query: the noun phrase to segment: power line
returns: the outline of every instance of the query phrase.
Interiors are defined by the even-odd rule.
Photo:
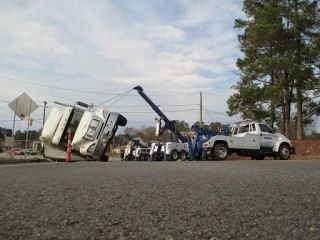
[[[8,80],[22,83],[29,84],[37,86],[45,87],[49,88],[62,90],[67,91],[77,92],[93,94],[107,95],[111,95],[116,96],[116,95],[120,95],[122,94],[114,93],[109,93],[92,91],[80,90],[68,88],[57,87],[55,86],[42,84],[20,80],[3,76],[0,76],[0,78],[2,78]],[[184,94],[180,93],[182,94],[154,94],[150,96],[171,96],[186,95],[199,94],[197,93],[188,93]],[[137,95],[126,95],[129,96],[139,96]]]
[[[216,114],[226,116],[230,117],[228,115],[220,112],[217,112],[209,110],[205,110],[205,111]]]
[[[211,116],[204,107],[202,104],[202,107],[208,115],[212,121],[214,121],[212,117]]]
[[[171,110],[165,112],[182,112],[191,111],[198,110],[197,107],[196,109],[192,109],[178,110]],[[154,111],[150,112],[152,111],[148,112],[144,111],[146,112],[136,112],[138,111],[130,112],[122,112],[120,111],[118,112],[122,114],[123,113],[151,113],[149,114],[153,113],[151,114],[156,114]]]
[[[222,95],[213,93],[208,93],[202,92],[202,94],[209,95],[219,96],[226,97],[226,95]]]
[[[127,91],[121,94],[120,94],[117,96],[101,103],[95,106],[96,107],[100,106],[101,105],[114,99],[118,97],[121,97],[109,106],[111,106],[112,105],[121,99],[125,96],[130,92],[133,90],[131,89]]]
[[[1,107],[0,108],[1,109],[11,114],[13,113]]]
[[[174,107],[189,106],[199,106],[199,104],[165,104],[163,105],[161,104],[156,106],[160,107],[158,106],[163,107]],[[141,107],[150,108],[150,106],[144,106],[140,105],[134,106],[133,105],[129,106],[130,105],[126,106],[119,106],[115,105],[117,106],[110,106],[115,108],[118,107],[130,108]],[[105,106],[100,106],[103,107],[107,107]]]

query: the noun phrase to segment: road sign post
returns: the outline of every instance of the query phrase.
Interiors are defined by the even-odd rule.
[[[29,97],[27,93],[24,93],[22,94],[14,100],[7,105],[14,111],[14,119],[13,124],[12,137],[14,136],[15,120],[17,115],[22,121],[25,117],[29,116],[28,117],[27,130],[26,138],[25,153],[26,151],[28,140],[28,136],[29,126],[30,114],[38,108],[38,105]],[[13,147],[13,146],[14,145],[10,146]]]

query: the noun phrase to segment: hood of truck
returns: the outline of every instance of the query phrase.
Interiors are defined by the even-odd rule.
[[[290,144],[291,145],[292,145],[290,140],[284,135],[278,132],[275,133],[275,134],[278,140],[281,140],[282,142],[286,142]]]
[[[55,107],[53,107],[51,112],[48,117],[43,127],[42,132],[40,138],[40,140],[45,141],[52,143],[52,139],[59,124],[64,111],[59,109]]]

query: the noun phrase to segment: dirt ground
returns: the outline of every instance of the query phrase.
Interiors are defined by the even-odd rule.
[[[291,159],[320,159],[320,140],[296,140],[291,143],[295,146],[297,154],[292,156],[291,155]]]

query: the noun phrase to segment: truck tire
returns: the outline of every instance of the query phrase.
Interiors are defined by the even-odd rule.
[[[177,150],[175,149],[173,149],[170,154],[170,161],[177,161],[179,157],[179,154]]]
[[[180,150],[179,157],[180,159],[184,161],[187,160],[187,155],[186,151],[182,150],[181,152]]]
[[[284,144],[282,144],[279,148],[278,154],[280,159],[283,160],[288,160],[290,157],[290,150],[289,146],[288,146]]]
[[[259,156],[255,156],[254,159],[257,160],[264,160],[265,158],[265,156],[263,155],[257,155]]]
[[[103,155],[100,157],[100,161],[105,162],[106,162],[110,159],[109,158],[107,155]]]
[[[199,149],[201,150],[197,151],[196,156],[196,160],[198,161],[202,160],[203,149]]]
[[[123,126],[125,126],[127,124],[127,120],[124,116],[123,117],[120,113],[116,122],[116,125]]]
[[[229,154],[228,146],[222,143],[218,143],[218,144],[214,146],[213,153],[215,161],[216,160],[222,161],[226,159],[227,159],[227,158]]]

